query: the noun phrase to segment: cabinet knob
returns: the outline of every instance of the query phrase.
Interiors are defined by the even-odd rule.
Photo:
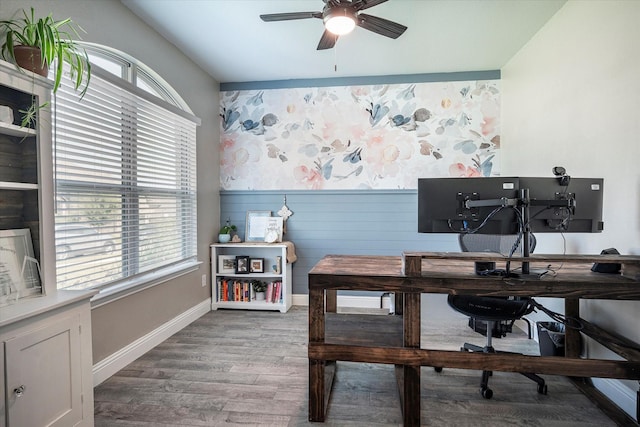
[[[13,391],[15,395],[17,398],[22,397],[25,391],[25,387],[24,385],[20,385],[20,386],[14,389]]]

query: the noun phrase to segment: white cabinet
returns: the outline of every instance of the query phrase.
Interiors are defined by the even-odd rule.
[[[0,60],[0,105],[2,109],[0,127],[0,235],[11,236],[18,230],[28,229],[32,240],[34,256],[40,267],[40,288],[35,281],[22,280],[14,273],[21,260],[30,260],[17,250],[4,250],[4,257],[0,257],[0,427],[93,426],[93,388],[90,299],[96,291],[58,291],[56,284],[54,229],[54,204],[51,105],[37,109],[30,123],[22,123],[22,113],[33,105],[38,106],[49,103],[51,98],[52,81],[24,70],[19,70],[12,64]],[[7,253],[20,253],[21,257],[7,255]]]
[[[10,425],[76,425],[82,418],[81,402],[82,394],[73,392],[81,388],[80,371],[74,368],[80,361],[79,347],[80,327],[79,319],[75,317],[66,317],[53,323],[9,339],[5,343],[6,363],[9,368],[6,374],[9,415]]]
[[[228,243],[211,245],[212,287],[212,310],[223,308],[257,310],[277,310],[285,313],[292,306],[292,285],[291,281],[292,265],[287,262],[287,245],[283,243]],[[255,280],[262,282],[268,286],[264,300],[260,299],[250,283]],[[240,260],[240,268],[237,268],[237,260]],[[255,272],[261,268],[264,272]]]
[[[0,361],[4,358],[4,363],[0,365],[0,385],[0,427],[38,426],[93,426],[93,391],[90,308],[89,298],[96,292],[59,291],[52,295],[28,300],[4,307],[0,319],[0,345],[2,349]]]

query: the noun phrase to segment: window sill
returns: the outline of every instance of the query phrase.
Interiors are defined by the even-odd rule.
[[[192,261],[155,271],[149,272],[104,288],[100,290],[91,300],[91,305],[92,309],[112,302],[174,279],[197,270],[202,263],[201,261]]]

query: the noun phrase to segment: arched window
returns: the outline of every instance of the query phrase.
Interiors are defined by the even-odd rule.
[[[135,86],[162,99],[186,112],[193,114],[191,110],[175,90],[150,68],[127,54],[108,47],[86,42],[76,42],[84,47],[88,54],[92,64],[99,67],[104,70],[131,83]]]
[[[102,288],[109,290],[127,288],[194,267],[197,261],[196,228],[196,126],[200,123],[179,95],[151,69],[128,55],[110,48],[85,43],[92,65],[92,75],[89,88],[82,100],[65,79],[54,97],[54,151],[57,288],[75,289]]]

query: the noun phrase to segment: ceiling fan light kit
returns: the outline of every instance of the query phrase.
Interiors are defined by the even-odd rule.
[[[357,18],[355,12],[349,8],[343,7],[337,8],[327,8],[323,18],[324,24],[326,29],[336,35],[344,35],[350,33],[355,27]]]
[[[407,27],[396,22],[359,12],[388,1],[389,0],[322,0],[325,4],[322,12],[294,12],[259,15],[261,19],[266,22],[282,21],[312,18],[322,19],[325,26],[325,30],[316,49],[321,50],[333,48],[339,36],[350,33],[357,26],[381,35],[394,39],[403,34]]]

